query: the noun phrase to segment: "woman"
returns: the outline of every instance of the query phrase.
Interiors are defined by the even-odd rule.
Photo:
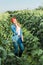
[[[21,57],[24,50],[23,40],[23,36],[21,28],[21,26],[17,21],[17,19],[13,17],[12,19],[11,17],[11,21],[13,24],[12,23],[11,27],[13,34],[12,39],[15,50],[14,53],[15,55]],[[18,47],[19,45],[19,49],[20,51],[18,51]],[[19,54],[17,53],[19,52]]]

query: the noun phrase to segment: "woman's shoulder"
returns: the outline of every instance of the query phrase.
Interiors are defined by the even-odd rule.
[[[13,23],[11,26],[11,28],[15,28],[16,27]]]

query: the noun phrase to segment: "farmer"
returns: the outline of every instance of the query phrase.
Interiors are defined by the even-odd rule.
[[[11,21],[13,24],[12,23],[11,27],[13,34],[12,38],[14,49],[14,54],[17,56],[21,57],[24,50],[23,40],[23,36],[20,23],[18,23],[16,18],[14,16],[12,19],[11,17]],[[19,50],[18,48],[19,45]]]

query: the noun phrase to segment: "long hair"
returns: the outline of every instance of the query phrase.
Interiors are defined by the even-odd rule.
[[[11,22],[13,23],[14,22],[13,19],[16,19],[16,22],[19,27],[21,27],[21,25],[17,19],[16,17],[11,17]]]
[[[21,27],[21,24],[18,21],[16,21],[17,24],[19,27]],[[16,19],[17,20],[17,19]]]

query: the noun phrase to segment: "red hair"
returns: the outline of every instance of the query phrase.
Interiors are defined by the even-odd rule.
[[[16,22],[16,18],[14,17],[12,18],[11,19],[12,24],[13,23]]]
[[[21,27],[20,23],[16,21],[16,18],[14,16],[12,19],[11,17],[11,21],[12,23],[16,22],[19,27]]]

